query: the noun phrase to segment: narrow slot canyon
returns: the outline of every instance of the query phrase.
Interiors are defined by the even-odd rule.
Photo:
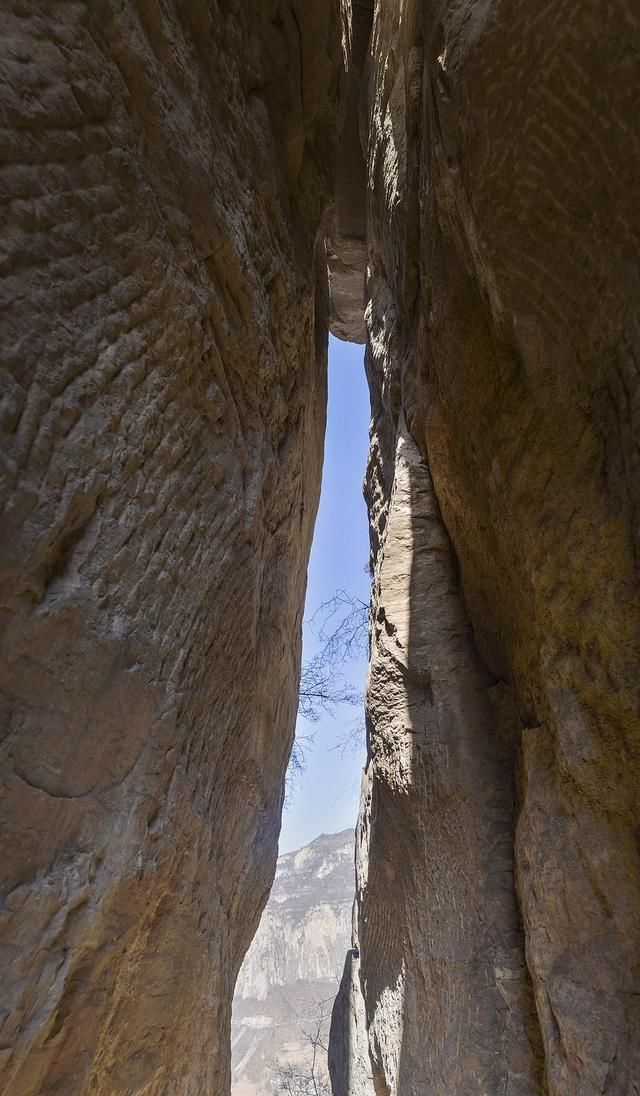
[[[285,785],[285,799],[274,882],[256,934],[243,961],[234,992],[231,1033],[231,1096],[263,1096],[268,1093],[292,1093],[296,1096],[331,1096],[328,1055],[333,1006],[341,983],[346,953],[352,948],[352,910],[355,896],[354,834],[365,755],[364,686],[367,666],[370,581],[368,527],[362,488],[369,442],[370,402],[363,361],[363,348],[329,337],[328,397],[321,493],[310,556],[303,626],[302,667],[295,742]]]
[[[0,160],[1,700],[0,1091],[8,1096],[228,1096],[256,1054],[269,995],[250,946],[282,966],[281,937],[312,953],[304,925],[323,908],[316,982],[323,985],[322,1085],[335,1096],[633,1096],[640,1093],[639,602],[640,263],[640,14],[629,0],[255,0],[5,0],[0,10]],[[353,658],[340,623],[355,606],[365,639]],[[337,741],[360,711],[359,752],[344,762]],[[321,1093],[282,1074],[260,1092]],[[299,988],[280,996],[288,1015],[309,1010]],[[368,392],[348,387],[363,358]],[[305,981],[294,962],[280,986]],[[362,478],[367,517],[355,519]],[[292,757],[299,793],[286,776]]]

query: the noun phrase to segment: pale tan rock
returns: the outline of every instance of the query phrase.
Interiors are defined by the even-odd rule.
[[[421,1093],[533,1092],[541,1068],[531,1041],[536,1025],[513,879],[513,790],[510,746],[498,740],[489,694],[491,680],[478,655],[457,580],[454,558],[438,509],[427,465],[400,419],[394,464],[394,481],[388,502],[374,588],[372,650],[367,697],[372,749],[363,791],[358,863],[359,939],[362,952],[362,972],[375,1078],[393,1096],[417,1096]],[[369,488],[373,498],[380,484],[371,478]]]
[[[372,1076],[365,1008],[360,984],[359,951],[357,947],[347,951],[341,983],[334,1004],[331,1021],[329,1049],[329,1066],[333,1096],[375,1096]]]
[[[3,4],[0,44],[3,85],[2,446],[4,485],[0,567],[2,610],[2,1022],[0,1088],[4,1093],[219,1094],[228,1091],[230,1006],[235,977],[265,902],[274,870],[284,774],[294,726],[306,565],[318,495],[325,405],[326,266],[318,233],[333,183],[342,63],[339,5],[235,0],[81,5],[18,1]]]

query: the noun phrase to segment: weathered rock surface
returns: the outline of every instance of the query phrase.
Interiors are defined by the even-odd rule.
[[[2,958],[0,1090],[7,1093],[223,1093],[228,1091],[231,996],[238,968],[259,919],[274,872],[284,773],[293,733],[306,565],[319,487],[325,402],[326,264],[317,236],[333,184],[343,46],[338,3],[219,0],[75,4],[17,0],[2,5],[2,374],[3,513],[1,534],[2,844],[0,931]]]
[[[638,13],[629,3],[586,0],[541,7],[522,1],[428,3],[376,4],[369,73],[367,366],[372,390],[374,421],[368,487],[375,569],[371,671],[368,693],[369,755],[359,837],[359,925],[361,969],[377,1092],[386,1094],[549,1093],[562,1096],[640,1091],[640,876],[637,840],[639,769],[638,441],[639,151],[637,116],[640,46]]]
[[[368,694],[373,756],[364,785],[361,841],[367,848],[365,877],[360,874],[360,936],[374,1063],[393,1093],[416,1096],[428,1087],[435,1092],[529,1092],[537,1070],[534,1036],[536,1024],[513,881],[513,783],[509,748],[497,735],[490,702],[491,679],[479,658],[459,591],[452,552],[440,518],[427,466],[402,424],[397,435],[394,481],[385,522],[384,546],[378,566],[374,602],[375,626]]]
[[[328,1061],[333,1096],[375,1096],[372,1077],[365,1009],[360,983],[359,950],[356,946],[347,952],[342,978],[332,1011]]]
[[[322,835],[298,851],[279,856],[273,886],[256,934],[240,969],[234,997],[232,1023],[232,1096],[263,1096],[274,1089],[276,1063],[308,1066],[312,1048],[305,1036],[322,1014],[326,1019],[322,1026],[323,1041],[328,1036],[331,1005],[338,989],[345,950],[350,946],[354,890],[354,834],[352,829],[338,834]],[[319,1073],[326,1073],[326,1061],[316,1063]]]
[[[364,304],[367,239],[366,174],[365,158],[366,140],[366,75],[373,10],[373,0],[353,0],[348,9],[348,19],[350,48],[348,52],[344,121],[338,147],[333,207],[328,222],[327,252],[330,286],[330,320],[332,333],[340,338],[357,343],[365,343]]]

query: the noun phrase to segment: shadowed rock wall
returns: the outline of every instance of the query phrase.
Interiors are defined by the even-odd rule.
[[[4,485],[1,539],[2,843],[0,930],[2,969],[0,1088],[5,1093],[221,1093],[228,1091],[230,1005],[236,973],[255,928],[273,876],[284,775],[294,724],[306,566],[319,489],[325,404],[326,264],[318,230],[333,182],[343,50],[339,5],[230,0],[65,4],[35,1],[3,3],[0,70],[3,78],[2,441]]]
[[[639,181],[637,109],[639,26],[633,5],[585,0],[539,6],[520,0],[421,3],[376,4],[369,73],[367,366],[373,403],[372,451],[367,483],[375,567],[368,711],[369,754],[359,830],[359,943],[376,1092],[383,1094],[542,1093],[571,1096],[639,1091],[640,881],[638,850],[638,417]]]
[[[347,951],[341,982],[333,1005],[328,1052],[328,1062],[333,1096],[375,1096],[372,1079],[365,1011],[360,983],[359,954],[357,947]]]
[[[331,330],[336,337],[357,343],[365,343],[364,305],[367,240],[366,168],[365,164],[367,91],[370,34],[373,15],[373,0],[351,0],[348,11],[350,46],[345,94],[344,118],[338,146],[332,211],[327,223],[328,234],[327,245],[331,307]]]

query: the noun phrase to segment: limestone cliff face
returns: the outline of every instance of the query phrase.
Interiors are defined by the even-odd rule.
[[[291,983],[301,979],[309,980],[335,977],[341,971],[344,949],[350,937],[354,884],[353,871],[353,832],[348,830],[334,835],[322,835],[305,847],[279,857],[273,884],[258,930],[243,963],[236,986],[236,994],[239,999],[251,998],[263,1000],[271,986]]]
[[[68,4],[23,1],[3,4],[0,44],[3,86],[2,437],[4,484],[0,569],[2,592],[2,1020],[0,1090],[7,1093],[223,1093],[228,1090],[230,1005],[235,977],[266,898],[274,870],[283,780],[294,725],[305,573],[320,479],[325,396],[326,264],[318,233],[332,186],[344,48],[338,3],[227,0]]]
[[[307,1064],[312,1050],[303,1032],[312,1030],[321,1013],[327,1018],[320,1028],[323,1042],[328,1035],[331,1004],[338,988],[344,953],[350,942],[354,886],[354,838],[353,829],[337,834],[321,835],[304,848],[279,856],[273,886],[256,934],[244,959],[235,989],[232,1024],[232,1096],[263,1096],[274,1089],[275,1063]],[[326,1063],[316,1062],[320,1074],[326,1073]]]
[[[640,879],[637,839],[639,770],[638,453],[638,275],[640,159],[637,114],[639,24],[629,3],[574,0],[542,9],[527,2],[408,2],[375,7],[368,77],[368,366],[373,408],[372,451],[367,483],[375,570],[368,711],[369,755],[359,830],[359,926],[361,970],[377,1092],[386,1094],[549,1093],[562,1096],[639,1091]]]

